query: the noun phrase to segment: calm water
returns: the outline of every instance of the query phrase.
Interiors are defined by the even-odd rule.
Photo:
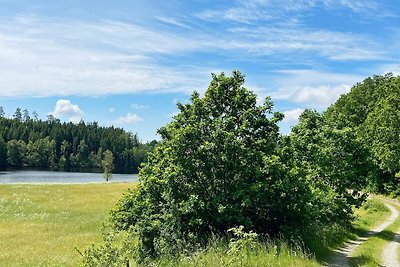
[[[21,171],[0,171],[0,184],[30,183],[54,183],[58,184],[81,183],[101,183],[105,181],[101,173],[91,173],[69,172],[49,171],[23,170]],[[138,174],[113,174],[110,182],[133,182],[138,180]]]

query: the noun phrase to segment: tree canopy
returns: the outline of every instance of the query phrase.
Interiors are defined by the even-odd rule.
[[[117,230],[129,230],[132,226],[138,237],[139,258],[153,257],[158,255],[176,253],[188,244],[192,248],[204,245],[212,234],[224,235],[229,228],[241,225],[260,234],[298,236],[304,236],[318,226],[338,223],[347,224],[352,217],[351,204],[358,204],[362,198],[356,191],[361,187],[355,181],[362,172],[361,168],[352,173],[352,161],[363,156],[363,149],[358,150],[356,141],[347,147],[347,138],[353,134],[346,129],[338,131],[323,127],[324,121],[319,114],[311,112],[303,114],[300,124],[289,137],[281,137],[277,123],[283,118],[283,114],[273,111],[273,105],[269,97],[259,106],[256,94],[244,87],[244,76],[235,70],[230,77],[224,74],[214,75],[203,98],[195,91],[189,104],[178,104],[179,112],[169,124],[159,130],[162,140],[139,173],[140,182],[137,189],[126,193],[112,213],[112,220]],[[348,180],[341,175],[350,175]],[[331,166],[330,161],[337,161]]]
[[[381,192],[400,194],[400,190],[398,189],[399,181],[397,178],[400,174],[400,77],[395,77],[391,73],[381,76],[376,76],[366,79],[362,82],[355,85],[348,94],[341,96],[338,101],[327,110],[325,117],[339,128],[349,127],[354,133],[354,136],[367,151],[369,160],[365,161],[369,166],[369,177],[368,181],[370,189]]]

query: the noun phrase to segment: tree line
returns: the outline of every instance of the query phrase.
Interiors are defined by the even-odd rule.
[[[77,124],[62,122],[51,115],[45,120],[39,120],[37,112],[32,112],[32,117],[28,111],[17,108],[12,118],[6,118],[4,110],[0,107],[0,168],[15,167],[36,167],[61,170],[82,169],[96,169],[101,167],[101,163],[107,150],[111,151],[114,157],[114,164],[116,171],[130,172],[137,173],[142,162],[146,161],[148,152],[154,149],[157,143],[156,141],[144,143],[139,140],[137,135],[119,128],[99,126],[97,122],[87,123],[82,121]]]

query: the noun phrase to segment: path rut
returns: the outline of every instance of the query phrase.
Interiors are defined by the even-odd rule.
[[[327,266],[336,267],[349,267],[349,258],[351,257],[351,253],[360,245],[366,241],[369,237],[378,233],[381,232],[395,221],[399,217],[399,213],[397,209],[392,206],[391,204],[385,203],[385,205],[391,212],[391,216],[384,222],[372,230],[368,232],[365,236],[359,238],[353,241],[348,242],[344,247],[335,251],[335,254],[331,262]],[[388,246],[391,245],[389,249],[385,248],[384,251],[385,255],[383,257],[384,261],[386,256],[389,264],[394,263],[398,265],[384,265],[387,266],[399,266],[397,262],[397,246],[400,244],[397,242],[393,242],[396,244],[390,245],[393,243],[391,241]],[[400,238],[400,234],[395,236]]]
[[[400,267],[400,265],[398,259],[398,254],[400,243],[400,229],[398,229],[395,234],[394,238],[386,245],[382,253],[382,257],[383,261],[385,267]],[[394,201],[389,201],[393,204],[397,206],[400,206],[400,204],[399,203]]]

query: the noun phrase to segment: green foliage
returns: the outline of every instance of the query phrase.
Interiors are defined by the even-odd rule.
[[[88,248],[82,253],[79,250],[78,252],[83,256],[84,260],[82,264],[83,267],[96,267],[101,266],[106,267],[110,267],[131,266],[129,262],[132,262],[133,255],[131,253],[135,246],[134,237],[131,232],[124,235],[116,235],[115,232],[109,231],[104,231],[103,234],[103,245],[97,246],[92,245],[92,246]]]
[[[332,190],[335,195],[334,200],[337,204],[332,206],[337,208],[336,212],[347,210],[345,214],[341,214],[346,222],[348,217],[352,212],[350,211],[351,205],[360,205],[366,196],[360,193],[367,183],[366,180],[369,171],[368,152],[351,128],[345,127],[339,129],[322,115],[315,111],[305,110],[301,116],[298,124],[293,129],[287,141],[289,144],[283,151],[290,163],[306,172],[307,178],[311,179],[315,186],[326,191]],[[345,203],[338,204],[344,201]]]
[[[0,135],[0,167],[6,167],[7,165],[7,145],[3,138]]]
[[[326,111],[326,118],[336,125],[340,129],[349,127],[354,134],[355,138],[367,151],[368,160],[364,160],[368,166],[368,180],[369,188],[375,191],[400,194],[398,187],[400,180],[395,176],[400,170],[400,105],[400,77],[395,77],[391,74],[387,74],[383,76],[376,76],[366,79],[361,83],[355,85],[349,93],[343,96],[333,105]]]
[[[249,232],[245,232],[241,227],[236,227],[234,231],[235,233],[231,239],[211,237],[208,242],[205,248],[191,253],[183,253],[172,257],[165,255],[156,259],[149,259],[142,263],[135,262],[135,236],[129,231],[122,236],[117,236],[114,234],[105,234],[104,241],[102,246],[93,246],[89,248],[82,254],[85,258],[82,265],[86,267],[103,266],[157,266],[161,267],[165,266],[194,267],[203,266],[216,267],[214,266],[223,267],[279,266],[320,266],[315,260],[300,247],[289,246],[284,240],[270,240],[260,241],[255,233]]]
[[[111,179],[113,170],[114,168],[114,158],[113,154],[110,150],[106,150],[104,153],[104,158],[102,161],[103,175],[107,182]]]
[[[12,166],[24,166],[25,164],[24,160],[26,157],[26,153],[27,149],[26,145],[23,141],[19,140],[20,141],[14,140],[10,140],[12,141],[7,142],[7,159],[8,163]]]
[[[352,218],[351,204],[359,204],[362,200],[357,191],[363,184],[358,175],[362,174],[362,163],[353,171],[353,162],[363,156],[363,151],[354,140],[348,141],[351,131],[329,131],[319,114],[307,112],[303,115],[301,122],[290,137],[281,139],[277,124],[282,118],[282,114],[272,112],[273,103],[267,98],[261,106],[257,106],[256,95],[243,87],[244,77],[238,72],[233,72],[232,76],[213,75],[210,86],[202,98],[195,91],[189,104],[177,104],[180,111],[169,124],[159,130],[163,140],[140,171],[140,184],[137,190],[126,193],[112,213],[112,220],[117,230],[125,230],[133,227],[137,234],[139,259],[178,254],[189,249],[195,250],[205,246],[211,235],[225,235],[228,229],[241,225],[245,231],[253,231],[259,235],[283,236],[295,242],[308,234],[318,226],[338,224],[347,225]]]
[[[18,109],[16,113],[15,119],[10,119],[0,115],[0,137],[7,143],[12,141],[10,148],[15,149],[7,154],[9,154],[7,165],[14,167],[39,167],[44,168],[69,170],[72,168],[78,169],[87,168],[101,168],[101,162],[104,150],[110,150],[113,154],[115,159],[114,162],[116,170],[128,172],[137,172],[141,163],[147,159],[147,153],[155,148],[157,141],[149,143],[141,143],[138,139],[137,135],[124,131],[123,129],[111,127],[99,127],[97,123],[86,123],[82,121],[78,124],[68,123],[62,123],[51,115],[47,121],[40,121],[36,112],[32,112],[33,120],[29,115],[29,111]],[[0,166],[5,166],[1,161],[1,154],[0,157]],[[16,150],[16,145],[20,148]]]
[[[235,227],[227,230],[228,233],[232,233],[233,237],[230,240],[228,253],[231,253],[236,254],[245,251],[248,253],[256,247],[257,243],[258,234],[254,233],[253,231],[247,232],[244,231],[244,227],[242,226],[238,226],[240,227]]]

